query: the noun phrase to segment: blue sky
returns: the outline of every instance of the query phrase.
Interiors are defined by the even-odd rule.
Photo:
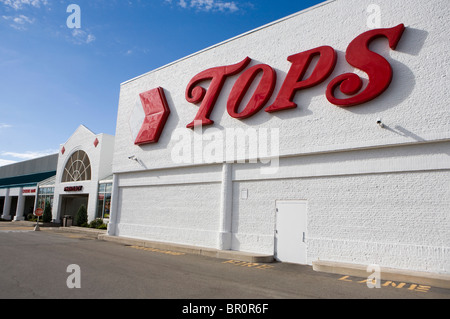
[[[95,133],[115,134],[120,83],[218,43],[319,3],[324,0],[105,0],[77,0],[63,1],[41,0],[0,0],[0,166],[58,152],[59,145],[65,142],[79,125],[83,124]],[[74,11],[66,12],[71,3],[80,7],[81,28],[68,28],[67,19]]]

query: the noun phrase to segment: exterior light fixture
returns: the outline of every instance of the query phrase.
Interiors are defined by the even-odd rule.
[[[384,124],[383,124],[381,119],[377,119],[377,124],[382,128],[384,128]]]

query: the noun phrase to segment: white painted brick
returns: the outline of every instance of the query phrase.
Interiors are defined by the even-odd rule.
[[[450,172],[425,172],[361,175],[263,181],[236,182],[234,194],[238,194],[240,189],[247,188],[250,196],[247,200],[235,200],[233,212],[233,230],[240,239],[239,234],[255,234],[272,236],[275,223],[275,214],[274,209],[276,200],[303,199],[308,200],[308,234],[307,238],[309,262],[319,259],[358,263],[374,263],[389,267],[405,268],[433,272],[449,272],[450,233],[449,212]],[[235,243],[243,250],[271,253],[274,249],[273,244],[260,251],[261,245],[257,242]]]
[[[298,105],[297,109],[271,114],[262,111],[247,120],[232,119],[226,111],[227,97],[239,74],[228,79],[211,115],[216,131],[231,128],[280,129],[280,165],[275,175],[260,175],[261,164],[233,164],[232,225],[232,249],[270,254],[274,252],[275,200],[308,200],[308,263],[318,259],[364,264],[375,263],[388,267],[443,273],[450,273],[450,171],[449,150],[450,130],[448,56],[448,0],[421,1],[417,0],[376,1],[381,10],[382,27],[392,27],[404,22],[406,29],[395,51],[388,49],[386,39],[380,39],[371,44],[371,49],[382,55],[391,63],[394,74],[390,87],[378,98],[357,107],[341,108],[330,104],[324,94],[330,80],[345,72],[357,72],[345,60],[345,49],[354,38],[367,30],[368,7],[373,0],[335,0],[205,50],[122,84],[120,95],[113,166],[120,190],[117,211],[117,235],[212,247],[217,247],[220,215],[220,165],[176,164],[170,154],[177,141],[170,139],[177,128],[192,133],[186,126],[193,119],[199,108],[185,100],[185,89],[191,78],[207,68],[234,64],[249,56],[256,63],[267,63],[277,71],[277,81],[274,94],[267,106],[274,100],[291,65],[286,59],[290,55],[324,45],[331,45],[338,53],[338,62],[333,73],[324,83],[296,94],[294,100]],[[171,113],[158,144],[135,147],[129,117],[139,100],[139,94],[160,86],[164,88]],[[134,154],[143,162],[141,166],[127,158]],[[248,190],[248,199],[240,199],[242,189]],[[379,117],[385,125],[384,130],[375,123]],[[206,127],[203,135],[210,136],[214,130]]]

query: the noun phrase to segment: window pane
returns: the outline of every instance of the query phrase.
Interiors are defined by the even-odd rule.
[[[101,199],[100,196],[97,203],[97,207],[96,218],[102,218],[103,212],[103,201],[104,203],[103,196]]]
[[[111,194],[105,194],[105,201],[104,210],[104,214],[103,218],[109,218],[111,202]]]
[[[84,151],[78,150],[72,154],[67,163],[64,169],[62,180],[62,182],[74,182],[78,181],[91,180],[91,168],[89,159],[87,155]]]

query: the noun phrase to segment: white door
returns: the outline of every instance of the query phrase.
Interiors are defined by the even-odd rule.
[[[275,242],[275,258],[280,261],[302,264],[307,264],[307,250],[306,241],[307,219],[307,201],[294,200],[290,201],[276,201],[276,219]]]

